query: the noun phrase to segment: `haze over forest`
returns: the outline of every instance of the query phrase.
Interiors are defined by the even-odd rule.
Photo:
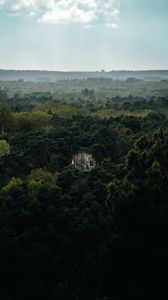
[[[118,71],[113,71],[105,72],[104,70],[98,71],[89,72],[85,71],[86,72],[79,71],[81,72],[75,72],[71,71],[71,72],[52,71],[24,70],[0,70],[0,80],[5,81],[15,81],[20,80],[38,82],[46,82],[44,81],[52,82],[62,80],[84,79],[95,78],[100,78],[116,80],[125,80],[129,78],[133,78],[138,79],[149,81],[156,80],[156,81],[163,80],[168,80],[168,70],[159,70],[131,71],[127,70],[123,71],[124,70]]]

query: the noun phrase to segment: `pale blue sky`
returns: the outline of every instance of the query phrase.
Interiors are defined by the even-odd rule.
[[[168,0],[77,0],[36,0],[0,0],[0,68],[11,69],[37,69],[60,70],[99,70],[103,69],[108,70],[117,69],[168,69]]]

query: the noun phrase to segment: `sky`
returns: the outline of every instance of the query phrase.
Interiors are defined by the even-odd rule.
[[[168,28],[168,0],[0,0],[0,69],[29,69],[71,71],[120,70],[128,69],[132,70],[147,69],[168,69],[168,40],[167,36]]]

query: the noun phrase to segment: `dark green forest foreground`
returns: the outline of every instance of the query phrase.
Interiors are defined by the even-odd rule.
[[[55,300],[159,300],[168,299],[168,284],[167,280],[168,258],[168,97],[163,96],[163,90],[157,91],[158,95],[141,96],[104,96],[95,90],[86,88],[73,95],[68,93],[63,95],[35,95],[29,94],[22,96],[17,92],[10,98],[6,90],[0,90],[0,257],[0,300]],[[88,172],[78,171],[72,164],[73,154],[84,151],[93,155],[97,167]],[[164,82],[164,95],[166,92],[168,83]]]

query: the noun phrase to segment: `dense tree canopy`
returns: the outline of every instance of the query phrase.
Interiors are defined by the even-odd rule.
[[[168,298],[166,273],[168,264],[167,234],[168,230],[168,159],[167,98],[142,99],[142,97],[109,98],[102,101],[96,98],[97,93],[88,87],[80,92],[81,99],[56,102],[46,95],[39,102],[26,96],[21,101],[19,97],[7,98],[9,108],[0,107],[0,267],[0,298],[4,300],[54,299],[59,300],[121,300],[126,299],[155,300]],[[97,166],[87,173],[78,170],[71,164],[74,154],[80,151],[93,154]]]

